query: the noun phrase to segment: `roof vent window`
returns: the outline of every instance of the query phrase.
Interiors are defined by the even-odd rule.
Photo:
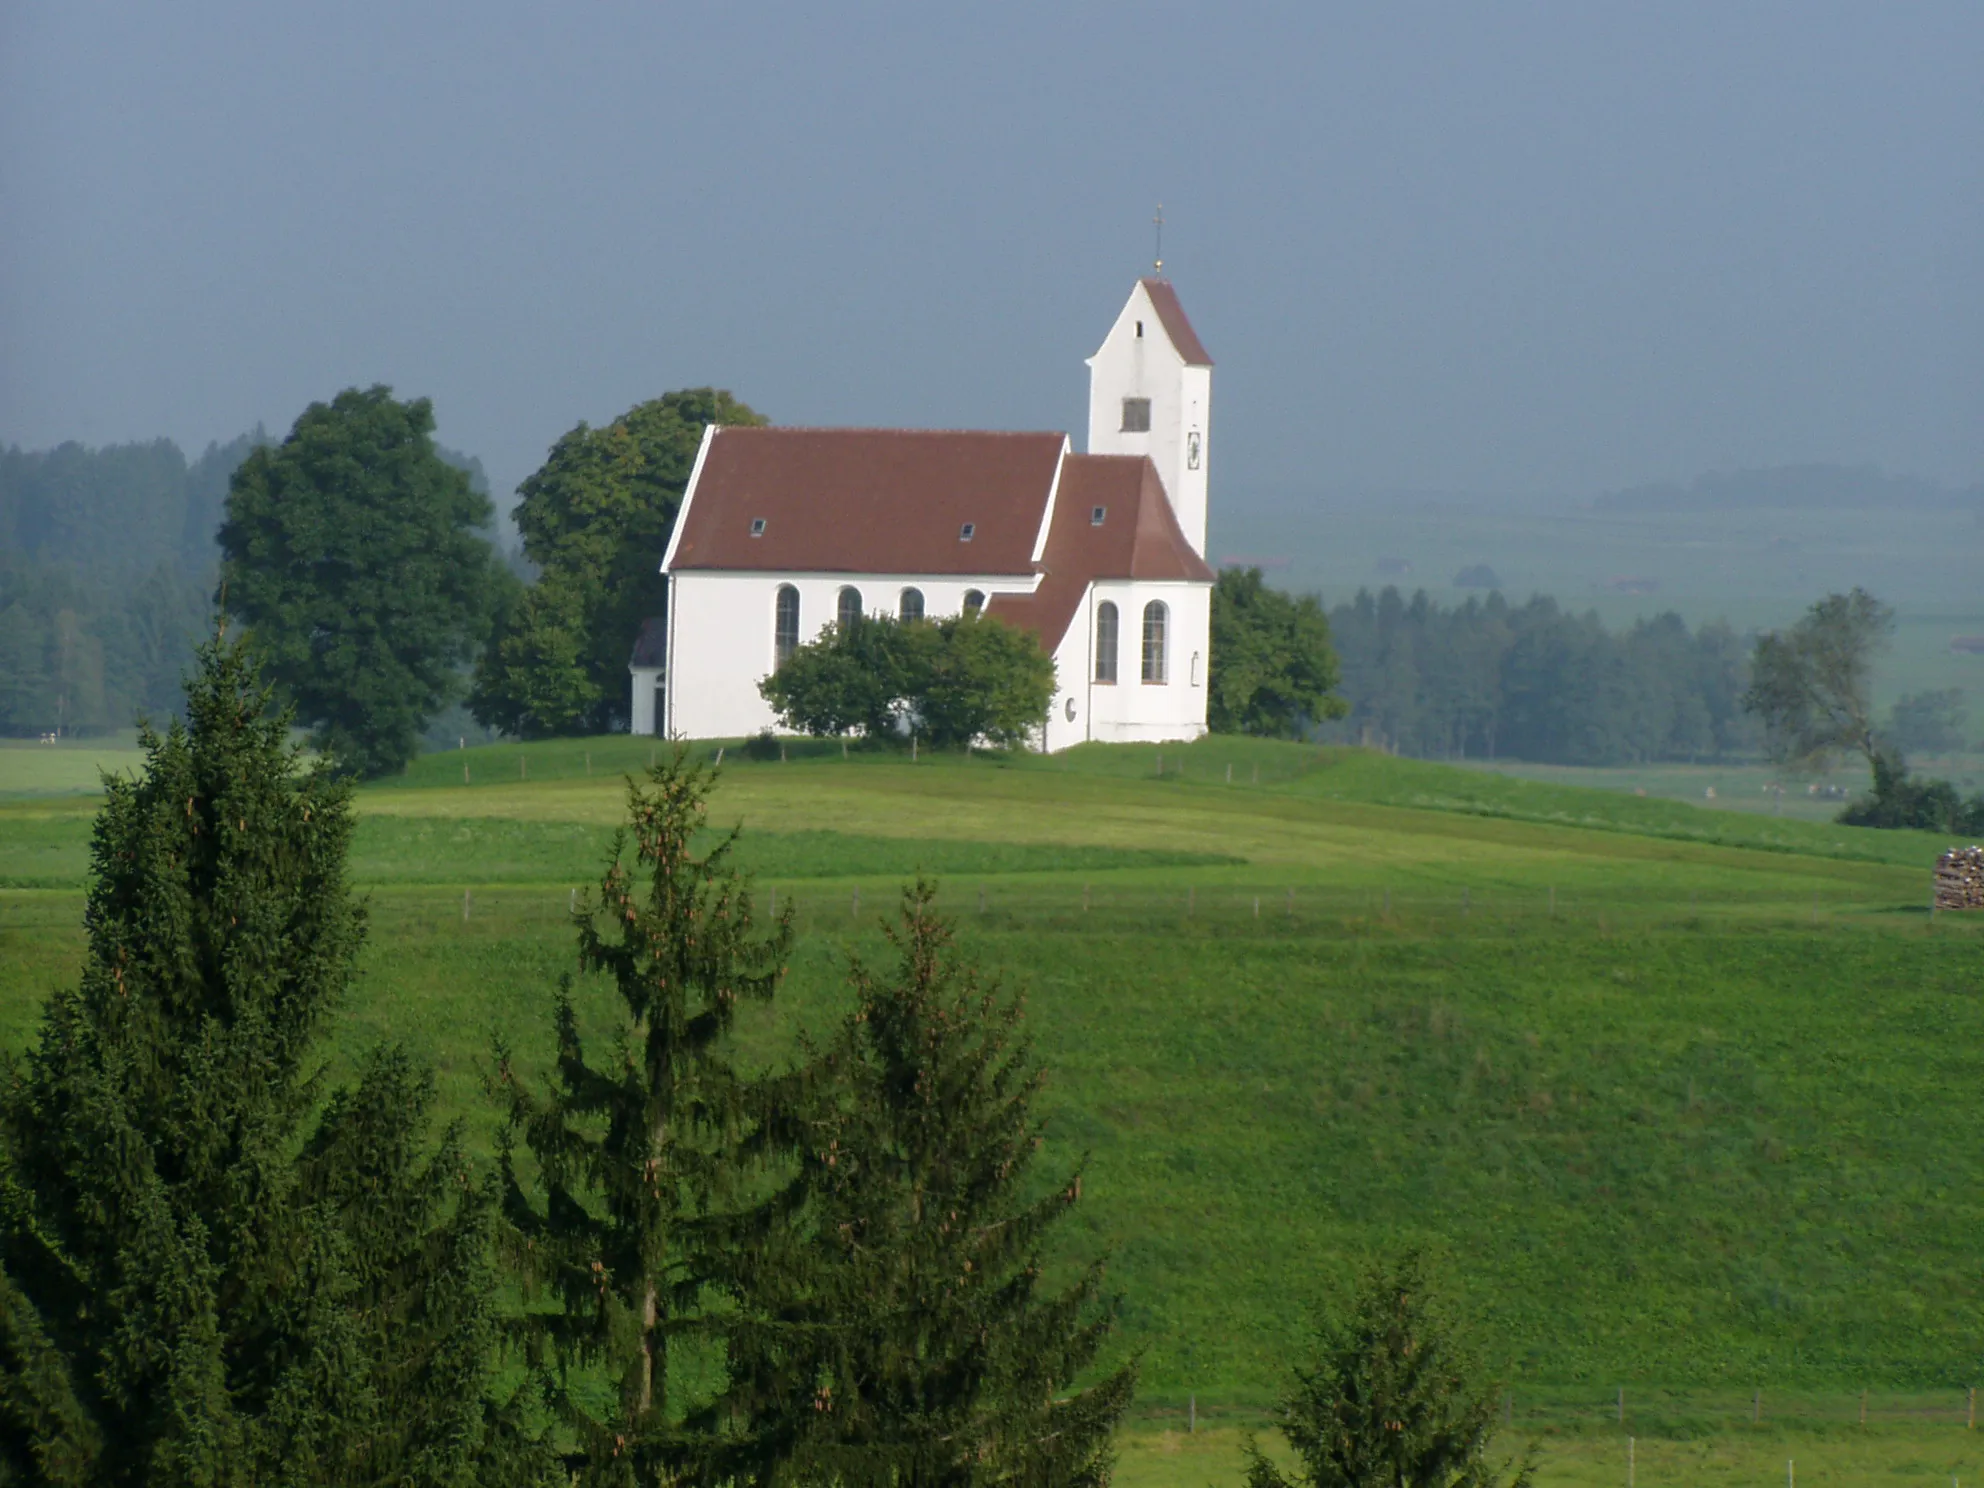
[[[973,540],[975,533],[975,523],[966,522],[961,526],[959,537],[960,543],[968,543]]]
[[[1098,505],[1091,508],[1091,525],[1097,527],[1103,526],[1106,515],[1106,507]]]
[[[764,534],[766,527],[766,520],[762,518],[757,518],[752,520],[750,527],[750,536],[755,537],[760,537]]]

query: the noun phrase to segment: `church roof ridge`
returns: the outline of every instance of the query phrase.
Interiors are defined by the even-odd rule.
[[[743,425],[717,425],[719,432],[727,434],[803,434],[808,435],[839,434],[869,436],[884,435],[1034,439],[1069,437],[1065,431],[1040,429],[1007,430],[952,427],[919,427],[864,425],[809,425],[797,424]]]

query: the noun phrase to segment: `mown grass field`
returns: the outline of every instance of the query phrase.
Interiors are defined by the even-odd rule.
[[[1312,1303],[1374,1251],[1409,1240],[1436,1250],[1515,1395],[1514,1431],[1541,1437],[1550,1483],[1623,1483],[1624,1437],[1636,1433],[1638,1483],[1781,1482],[1789,1456],[1805,1482],[1940,1482],[1984,1468],[1961,1416],[1962,1390],[1984,1373],[1984,1017],[1977,927],[1927,910],[1936,838],[1737,813],[1337,751],[1220,740],[1184,748],[1089,749],[1048,760],[903,760],[793,746],[785,763],[726,760],[716,819],[745,828],[738,853],[803,931],[782,1003],[747,1024],[750,1057],[770,1063],[843,1008],[846,957],[882,953],[875,923],[907,876],[936,873],[965,945],[1027,1001],[1038,1050],[1049,1065],[1047,1167],[1088,1164],[1069,1246],[1112,1251],[1126,1346],[1143,1352],[1144,1388],[1121,1468],[1125,1485],[1235,1482],[1241,1432],[1273,1397]],[[353,872],[370,896],[371,938],[339,1047],[402,1039],[437,1063],[448,1103],[488,1137],[480,1075],[493,1037],[542,1055],[551,993],[571,961],[570,894],[595,878],[646,741],[603,739],[427,756],[404,778],[363,790]],[[91,799],[47,794],[0,799],[0,1044],[22,1047],[43,994],[76,974]],[[1876,1418],[1862,1431],[1848,1406],[1866,1389]],[[1742,1410],[1758,1388],[1772,1406],[1754,1427]],[[1204,1429],[1178,1435],[1191,1396]]]

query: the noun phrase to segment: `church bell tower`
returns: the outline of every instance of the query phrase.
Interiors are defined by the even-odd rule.
[[[1206,546],[1211,360],[1187,318],[1174,287],[1167,279],[1140,279],[1098,351],[1087,362],[1091,377],[1087,451],[1092,454],[1148,455],[1155,465],[1183,534],[1203,559]]]

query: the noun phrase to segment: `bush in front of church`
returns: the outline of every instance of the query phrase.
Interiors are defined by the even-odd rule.
[[[980,742],[1021,748],[1043,723],[1055,689],[1055,667],[1034,636],[985,614],[905,622],[891,616],[862,617],[845,626],[829,626],[815,642],[800,647],[759,687],[784,728],[821,737],[858,735],[873,743],[906,746],[912,736],[929,748],[964,748]]]

